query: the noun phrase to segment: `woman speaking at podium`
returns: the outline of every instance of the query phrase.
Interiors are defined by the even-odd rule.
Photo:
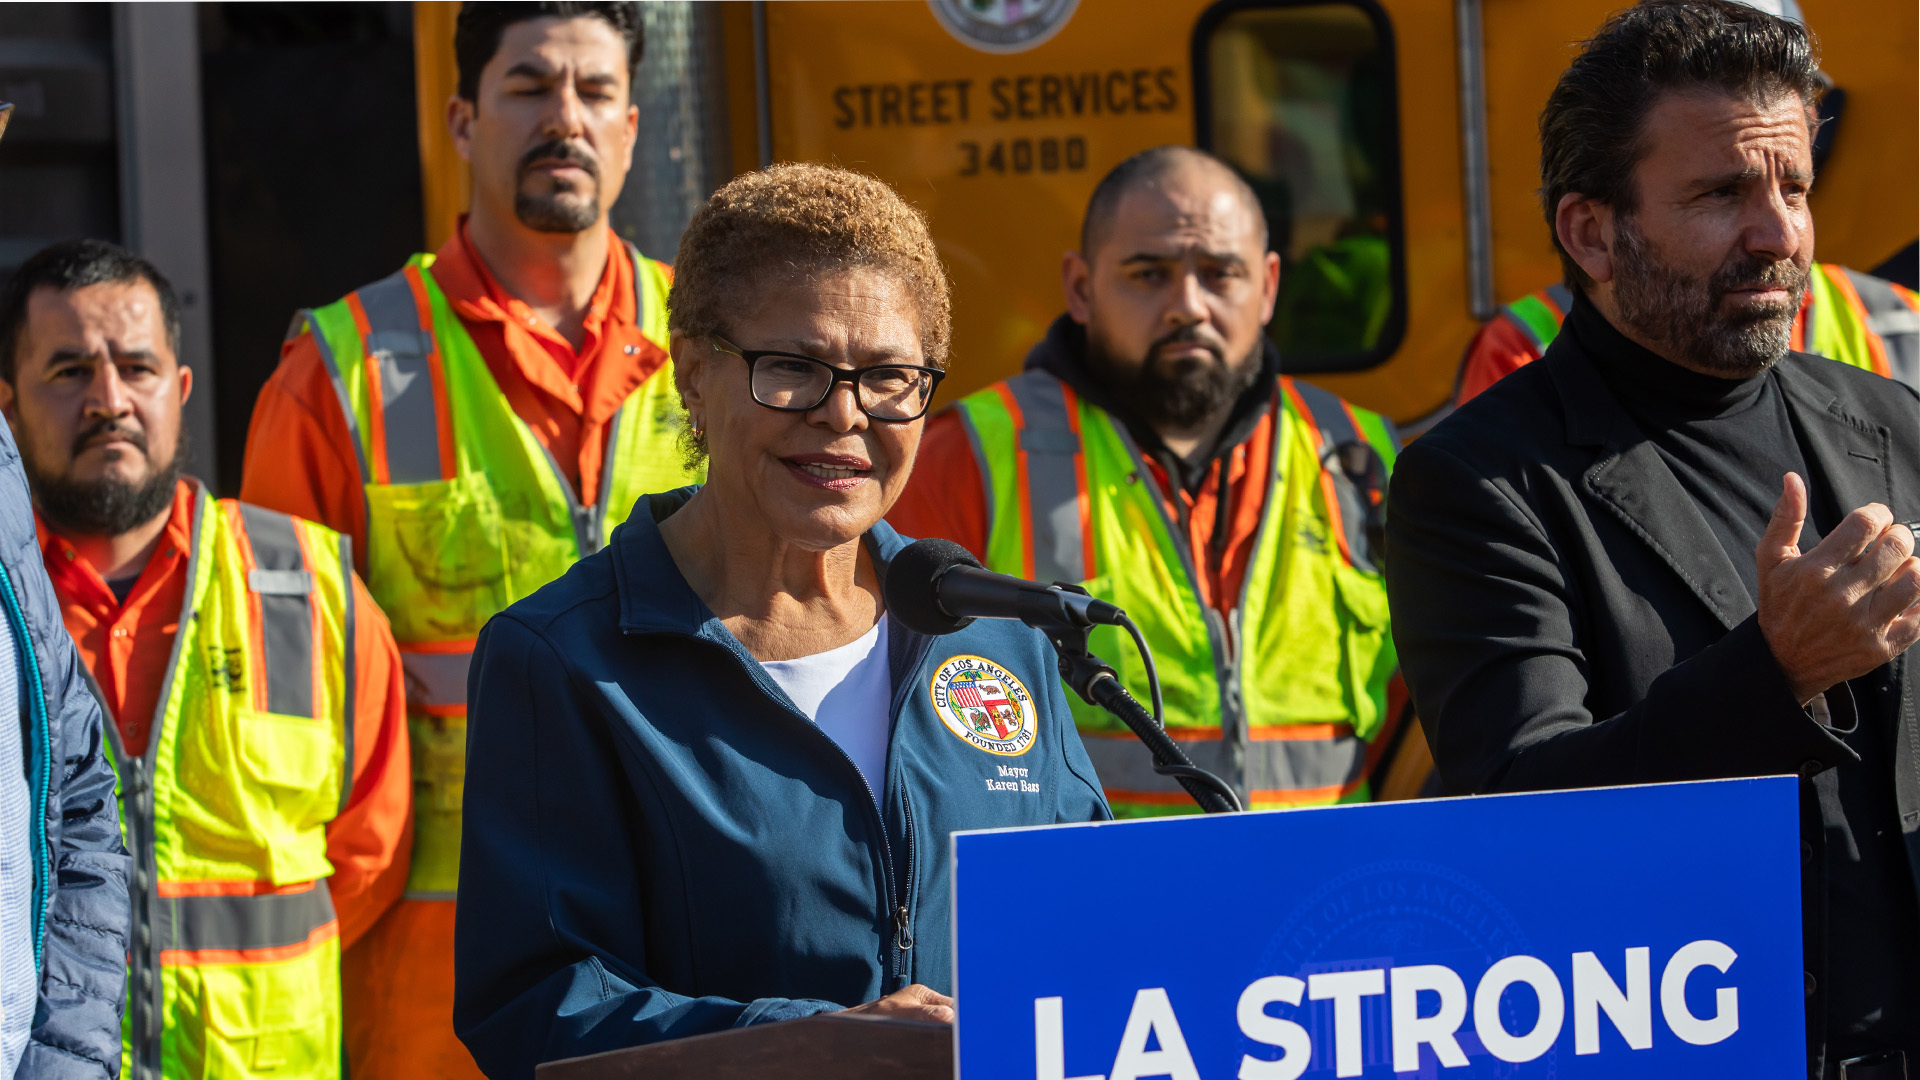
[[[845,1008],[918,1019],[951,1019],[950,832],[1107,818],[1109,811],[1072,725],[1047,640],[1017,622],[983,621],[939,639],[915,634],[887,616],[880,585],[888,559],[907,543],[881,520],[905,485],[932,396],[946,365],[950,325],[949,287],[922,217],[881,181],[827,166],[784,165],[739,177],[716,193],[691,222],[679,250],[669,314],[675,384],[688,413],[689,452],[707,458],[707,484],[642,498],[605,549],[492,621],[480,637],[473,664],[456,953],[456,1030],[490,1078],[527,1077],[544,1061]],[[1009,917],[1018,920],[1018,886],[1009,885]]]

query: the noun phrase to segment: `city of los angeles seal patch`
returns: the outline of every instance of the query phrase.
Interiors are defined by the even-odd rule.
[[[1015,676],[993,661],[974,655],[958,655],[945,660],[938,668],[929,688],[934,709],[944,725],[955,735],[979,749],[995,755],[1010,757],[1022,755],[1031,748],[1036,738],[1037,714],[1030,692]]]

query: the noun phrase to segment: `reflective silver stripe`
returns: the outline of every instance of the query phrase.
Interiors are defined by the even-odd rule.
[[[1881,339],[1887,354],[1890,377],[1920,390],[1920,316],[1901,299],[1890,284],[1873,276],[1846,270],[1866,310],[1866,327]]]
[[[1543,353],[1549,343],[1541,340],[1540,336],[1529,322],[1509,306],[1504,306],[1500,309],[1499,317],[1505,319],[1525,337],[1536,352]]]
[[[472,656],[471,649],[459,652],[426,652],[402,650],[401,657],[408,704],[418,706],[457,706],[466,703],[467,676]]]
[[[1368,465],[1377,452],[1356,426],[1340,398],[1307,382],[1295,380],[1293,385],[1312,416],[1302,418],[1316,427],[1320,441],[1317,452],[1322,468],[1331,474],[1347,550],[1358,568],[1374,571],[1368,524],[1377,515],[1372,506],[1365,502],[1362,490],[1367,485]]]
[[[457,891],[451,890],[414,890],[408,889],[403,894],[402,899],[409,901],[440,901],[451,902],[457,900]]]
[[[389,482],[396,484],[428,483],[442,480],[437,406],[429,362],[434,341],[423,329],[425,323],[404,270],[361,289],[358,294],[369,326],[364,348],[368,362],[377,366]]]
[[[1326,739],[1250,739],[1244,743],[1244,781],[1239,787],[1248,792],[1311,790],[1343,787],[1362,777],[1365,768],[1367,744],[1349,733]],[[1130,735],[1123,737],[1082,737],[1102,784],[1114,798],[1124,801],[1126,792],[1178,793],[1183,790],[1175,780],[1154,773],[1150,752]],[[1222,739],[1181,740],[1179,744],[1197,766],[1223,776],[1234,776],[1233,747]]]
[[[1563,282],[1556,282],[1544,291],[1558,309],[1563,319],[1569,313],[1574,302],[1574,297],[1570,288]]]
[[[267,592],[256,589],[262,617],[263,668],[267,679],[267,711],[277,714],[304,717],[315,717],[315,645],[311,579],[292,519],[286,515],[241,503],[240,512],[258,570],[271,583],[283,583],[296,574],[307,579],[308,588],[298,591],[281,590]]]
[[[161,950],[254,950],[284,948],[309,943],[320,929],[335,921],[335,912],[326,883],[317,881],[310,889],[294,893],[245,896],[197,896],[160,898],[156,928]]]
[[[313,579],[311,573],[305,570],[275,570],[255,569],[248,573],[248,589],[260,595],[309,595],[313,590]]]
[[[1031,525],[1033,577],[1036,581],[1078,583],[1088,578],[1079,501],[1080,488],[1077,461],[1082,442],[1071,425],[1063,386],[1055,376],[1034,370],[1009,380],[1007,384],[1022,413],[1021,446],[1026,453],[1029,503],[1027,511]]]

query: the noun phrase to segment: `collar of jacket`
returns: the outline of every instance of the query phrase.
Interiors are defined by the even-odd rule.
[[[1120,406],[1085,366],[1087,339],[1085,328],[1065,313],[1052,322],[1045,337],[1030,350],[1023,367],[1027,370],[1043,370],[1061,380],[1084,399],[1120,419],[1142,452],[1165,463],[1172,455],[1153,428],[1138,421]],[[1205,462],[1220,458],[1251,437],[1274,397],[1280,372],[1280,355],[1270,339],[1263,336],[1263,351],[1260,374],[1235,403],[1228,422]]]
[[[1599,449],[1596,461],[1582,476],[1583,486],[1670,565],[1729,630],[1754,613],[1754,602],[1709,525],[1598,371],[1594,345],[1579,332],[1582,319],[1604,317],[1578,294],[1566,327],[1541,360],[1561,399],[1568,444]],[[1791,419],[1802,438],[1812,497],[1829,499],[1840,514],[1875,501],[1892,506],[1893,494],[1887,464],[1892,452],[1890,431],[1845,409],[1835,388],[1820,376],[1833,361],[1790,352],[1770,369],[1777,379]]]
[[[612,547],[615,579],[619,602],[619,626],[623,633],[676,633],[731,642],[732,636],[693,590],[679,570],[661,534],[659,523],[686,504],[698,489],[697,485],[642,497],[634,513],[615,531]],[[876,573],[882,581],[891,558],[907,545],[905,540],[884,521],[877,522],[862,538],[876,562]],[[892,630],[904,630],[896,623]]]

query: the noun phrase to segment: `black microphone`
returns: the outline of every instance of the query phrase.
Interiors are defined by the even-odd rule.
[[[1086,595],[986,570],[966,549],[945,539],[920,539],[894,556],[886,571],[882,590],[889,611],[913,632],[938,636],[962,630],[977,618],[1014,618],[1042,631],[1099,625],[1123,625],[1124,613],[1115,606]]]

